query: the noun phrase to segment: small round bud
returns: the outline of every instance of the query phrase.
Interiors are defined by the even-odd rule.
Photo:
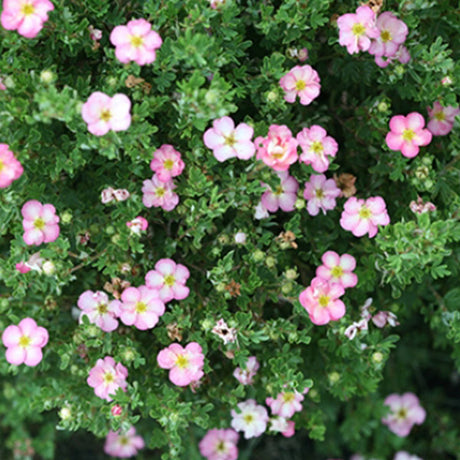
[[[305,208],[306,207],[306,203],[304,199],[302,198],[297,198],[296,202],[295,203],[295,207],[297,210],[301,210]]]
[[[331,385],[333,385],[339,381],[341,376],[340,375],[339,373],[334,371],[335,372],[330,373],[328,376],[329,381]]]
[[[285,277],[290,280],[294,280],[298,277],[298,273],[297,273],[296,269],[287,269],[285,273]]]
[[[72,417],[72,412],[70,408],[68,407],[65,407],[61,408],[58,414],[59,416],[63,421],[68,420]]]
[[[201,323],[201,327],[204,331],[208,331],[213,328],[214,324],[214,323],[212,320],[208,319],[204,319]]]
[[[452,78],[449,76],[444,77],[441,81],[442,85],[445,86],[450,86],[453,82]]]
[[[380,352],[376,352],[372,354],[372,358],[373,362],[377,363],[377,364],[382,362],[384,357],[382,353]]]
[[[63,211],[65,212],[61,214],[60,218],[62,223],[65,224],[69,224],[72,220],[73,215],[72,215],[71,211]]]
[[[115,77],[111,76],[107,78],[107,81],[108,85],[113,87],[117,86],[118,82],[118,81]]]
[[[87,333],[90,337],[94,337],[98,336],[101,329],[94,325],[89,325],[87,328]]]
[[[278,99],[278,95],[277,92],[273,91],[271,91],[267,93],[266,97],[268,102],[274,102]]]
[[[429,168],[425,166],[419,166],[415,171],[415,176],[419,179],[426,179],[429,175]]]
[[[224,245],[228,244],[230,240],[227,234],[222,234],[218,236],[218,240],[220,244]]]
[[[43,82],[41,83],[50,84],[55,80],[55,75],[52,71],[48,70],[43,70],[40,74],[40,80]]]
[[[133,361],[135,358],[135,352],[132,348],[126,347],[122,352],[123,360],[128,363]]]
[[[262,251],[258,249],[254,251],[252,256],[254,261],[257,262],[261,262],[265,257],[265,253]]]
[[[402,65],[397,65],[394,70],[397,75],[402,76],[405,72],[406,71],[404,66]]]
[[[237,232],[234,237],[235,243],[240,244],[245,244],[246,240],[246,233],[239,231],[241,232]]]
[[[115,228],[111,225],[110,225],[105,228],[105,232],[110,235],[115,233]]]
[[[217,292],[224,292],[225,290],[226,284],[224,283],[217,283],[219,284],[215,285],[215,288]]]
[[[219,92],[215,90],[208,90],[205,95],[205,100],[207,104],[216,104],[219,100]]]
[[[119,241],[120,243],[121,238],[120,234],[114,234],[113,236],[112,234],[111,241],[112,243],[118,245]]]
[[[123,412],[123,410],[121,406],[117,404],[116,403],[113,407],[112,405],[111,412],[112,416],[116,417],[120,416]]]
[[[385,101],[381,101],[377,106],[378,111],[381,112],[387,112],[390,107],[390,105]]]
[[[276,266],[276,259],[274,257],[270,256],[269,256],[265,259],[265,263],[268,268],[272,268]]]
[[[281,288],[282,293],[286,295],[290,293],[292,291],[293,287],[292,283],[290,282],[286,282],[288,283],[283,284]]]
[[[53,275],[55,273],[56,269],[55,264],[51,261],[45,261],[42,266],[42,269],[45,274],[49,276]]]
[[[289,343],[296,343],[298,339],[298,335],[297,331],[294,331],[289,333],[288,338]]]

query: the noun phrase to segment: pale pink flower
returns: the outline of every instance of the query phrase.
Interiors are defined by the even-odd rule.
[[[7,89],[3,82],[3,80],[0,76],[0,90],[5,90]]]
[[[349,340],[353,340],[355,337],[358,331],[363,331],[368,330],[368,320],[364,318],[357,322],[354,322],[349,326],[345,329],[344,334]]]
[[[27,38],[35,38],[43,27],[44,22],[48,21],[48,12],[54,10],[54,5],[48,0],[3,0],[3,9],[1,15],[1,23],[3,27],[8,30],[17,30],[19,34]]]
[[[247,439],[260,436],[266,429],[269,418],[266,408],[257,404],[255,400],[250,399],[236,404],[240,411],[231,410],[232,419],[231,424],[232,428],[238,431],[243,431],[245,439]]]
[[[299,50],[298,49],[297,57],[300,62],[303,62],[308,59],[308,52],[307,48],[303,48]]]
[[[142,200],[144,205],[149,208],[152,207],[160,207],[166,211],[170,211],[174,209],[179,202],[179,197],[173,190],[177,187],[171,179],[167,182],[162,182],[155,173],[150,180],[149,178],[143,182],[142,193],[143,191],[143,196]]]
[[[27,273],[32,270],[29,268],[25,262],[21,261],[15,265],[16,270],[23,274]]]
[[[204,374],[202,370],[204,365],[204,355],[201,346],[195,342],[191,342],[184,349],[180,344],[174,343],[160,351],[157,357],[158,366],[164,369],[170,369],[169,376],[170,381],[174,384],[181,387],[186,386],[193,382],[197,382]]]
[[[326,171],[329,167],[331,157],[335,157],[338,150],[338,144],[332,137],[328,136],[325,129],[318,125],[314,125],[310,128],[305,128],[297,134],[296,138],[303,152],[298,160],[308,165],[309,163],[315,171],[322,173]]]
[[[296,412],[300,412],[302,409],[302,401],[304,400],[304,396],[300,393],[296,391],[288,391],[286,392],[282,392],[278,394],[276,400],[270,397],[266,398],[266,403],[270,408],[272,413],[286,419],[291,418]]]
[[[143,231],[145,231],[148,227],[148,221],[144,218],[141,216],[137,216],[136,218],[130,221],[126,222],[126,225],[130,228],[131,232],[138,235]]]
[[[328,323],[332,320],[334,321],[343,317],[346,311],[344,303],[339,299],[345,292],[344,288],[339,283],[331,284],[321,278],[316,277],[311,282],[310,286],[300,293],[299,299],[300,303],[307,311],[312,322],[317,325],[323,325]]]
[[[31,270],[36,271],[39,273],[42,273],[45,260],[41,257],[40,252],[36,252],[30,256],[28,260],[24,263],[24,267],[22,267],[22,273],[26,273]]]
[[[342,193],[340,188],[338,188],[334,179],[329,179],[327,180],[325,175],[321,174],[322,175],[311,175],[308,183],[306,181],[303,195],[307,202],[307,211],[312,216],[316,216],[320,210],[325,214],[329,210],[333,210],[336,205],[336,198],[341,196]]]
[[[340,256],[335,251],[328,251],[323,254],[322,259],[323,265],[319,266],[316,271],[316,276],[321,278],[330,283],[339,283],[344,289],[356,286],[358,279],[356,274],[352,273],[356,266],[356,261],[354,257],[348,254],[344,254]]]
[[[432,107],[433,108],[427,107],[428,114],[430,119],[427,125],[427,129],[435,136],[446,135],[452,130],[455,120],[456,115],[460,114],[460,109],[452,106],[443,107],[437,100]]]
[[[351,13],[340,16],[337,20],[337,24],[339,28],[339,44],[346,47],[348,52],[351,54],[357,53],[360,51],[367,51],[371,44],[371,38],[379,38],[380,32],[375,23],[375,14],[369,6],[361,6],[357,8],[356,13]]]
[[[114,395],[118,388],[122,388],[123,391],[126,391],[127,385],[126,379],[128,375],[128,372],[125,366],[120,363],[116,363],[112,357],[107,356],[103,359],[98,359],[95,366],[90,371],[87,380],[88,385],[93,388],[95,393],[97,396],[110,402],[113,398],[109,395]]]
[[[255,356],[250,356],[247,360],[244,368],[237,367],[233,372],[233,376],[238,380],[240,384],[245,385],[252,385],[254,378],[257,372],[260,367],[260,365]]]
[[[199,443],[199,449],[202,456],[209,460],[237,460],[238,452],[237,444],[239,437],[238,433],[232,429],[210,429]]]
[[[114,199],[118,202],[127,200],[130,196],[130,194],[128,190],[124,189],[117,189],[113,191],[113,193]]]
[[[87,101],[83,104],[81,112],[83,120],[87,123],[89,132],[98,136],[102,136],[111,131],[123,131],[128,129],[131,123],[131,115],[130,113],[131,103],[128,97],[124,94],[116,94],[112,97],[98,91],[91,94]]]
[[[287,429],[281,433],[283,436],[288,438],[293,436],[295,433],[295,423],[296,422],[288,420],[290,421],[287,421]]]
[[[367,233],[371,239],[378,233],[378,225],[385,226],[391,222],[387,212],[385,201],[380,196],[368,198],[367,200],[351,197],[344,203],[344,210],[341,215],[340,224],[343,229],[350,231],[357,237],[361,237]]]
[[[42,204],[36,200],[30,200],[22,206],[21,213],[24,219],[23,220],[23,227],[24,231],[23,240],[28,245],[38,245],[55,241],[58,237],[60,232],[59,224],[59,218],[55,213],[56,211],[54,206],[50,204]]]
[[[246,242],[247,236],[245,232],[239,231],[234,236],[234,240],[236,244],[245,244]]]
[[[120,430],[115,432],[110,430],[106,438],[104,446],[104,452],[112,457],[127,458],[137,455],[139,449],[143,449],[145,445],[143,438],[135,433],[136,431],[134,427],[130,427],[128,431],[123,434]]]
[[[124,189],[113,189],[112,187],[108,187],[101,192],[101,201],[104,205],[114,200],[118,202],[127,200],[130,196],[130,194],[128,190]]]
[[[12,151],[9,150],[9,145],[0,143],[0,188],[5,188],[11,185],[13,181],[19,178],[23,173],[23,168],[21,164],[15,157]]]
[[[405,64],[409,62],[411,58],[410,54],[406,47],[401,44],[398,49],[394,55],[389,57],[385,56],[375,56],[375,62],[379,67],[384,68],[388,66],[392,62],[396,60],[400,62],[401,64]]]
[[[286,74],[280,79],[279,84],[285,93],[284,98],[288,103],[294,103],[298,95],[301,105],[309,105],[315,98],[319,96],[321,87],[318,73],[309,65],[305,65],[303,66],[295,66]]]
[[[288,171],[279,171],[277,173],[281,180],[280,184],[274,191],[265,183],[266,190],[261,197],[261,202],[263,207],[270,212],[274,213],[280,209],[286,212],[292,212],[295,208],[295,203],[297,199],[297,193],[299,185],[296,179],[289,175]]]
[[[425,121],[422,115],[416,112],[412,112],[406,116],[398,115],[392,117],[389,124],[390,130],[386,136],[386,145],[392,150],[400,150],[403,155],[408,158],[412,158],[418,155],[419,151],[419,146],[426,146],[432,141],[432,134],[428,129],[424,129]]]
[[[388,395],[383,404],[390,407],[390,413],[383,418],[382,421],[395,434],[400,437],[404,437],[408,436],[414,424],[422,424],[424,421],[426,416],[426,412],[423,407],[420,406],[419,400],[415,394],[411,393],[405,393],[402,395],[394,394]]]
[[[102,31],[93,27],[91,24],[88,28],[89,34],[90,32],[90,37],[93,41],[97,42],[97,41],[101,40],[102,36]]]
[[[150,167],[161,182],[167,182],[174,177],[181,174],[185,166],[180,154],[172,145],[164,144],[154,152]]]
[[[257,206],[255,207],[254,218],[258,220],[264,219],[269,217],[269,213],[267,209],[263,206],[262,202],[259,202]]]
[[[285,418],[278,416],[272,416],[269,420],[270,425],[269,430],[270,431],[277,433],[281,432],[286,432],[289,428],[288,422]]]
[[[82,311],[80,315],[80,323],[82,320],[83,316],[88,317],[90,323],[95,324],[106,332],[113,332],[118,326],[118,321],[116,319],[120,312],[120,302],[116,300],[112,301],[109,301],[107,294],[101,291],[94,292],[89,289],[80,295],[77,304]]]
[[[228,326],[226,322],[221,318],[216,324],[211,331],[211,332],[219,337],[224,341],[224,345],[235,342],[237,338],[237,330]]]
[[[257,151],[257,159],[261,159],[266,164],[276,171],[284,171],[288,170],[290,165],[297,161],[298,157],[297,150],[298,143],[287,126],[283,125],[276,125],[274,124],[269,127],[267,137],[259,137],[255,139],[255,143]]]
[[[145,277],[145,281],[147,286],[152,289],[158,290],[160,299],[165,302],[168,302],[173,299],[178,300],[182,300],[189,296],[189,288],[185,285],[190,275],[189,269],[181,264],[177,264],[171,259],[160,259],[155,265],[154,270],[150,270]]]
[[[7,347],[6,354],[6,359],[10,364],[17,365],[24,364],[32,367],[38,365],[42,359],[42,348],[47,344],[49,337],[48,332],[45,328],[38,326],[33,318],[25,318],[20,321],[18,325],[9,325],[3,332],[2,337],[2,341],[5,347]]]
[[[130,326],[132,325],[141,330],[151,329],[158,323],[159,319],[165,312],[165,306],[159,295],[158,290],[144,286],[137,287],[129,287],[124,290],[121,296],[121,300],[119,316],[123,323]]]
[[[374,40],[372,42],[368,50],[369,53],[376,56],[385,56],[390,57],[395,55],[398,50],[399,46],[405,42],[408,32],[407,26],[403,21],[398,19],[392,12],[386,11],[379,15],[376,22],[376,25],[379,31],[379,36]]]
[[[110,41],[115,47],[115,54],[117,58],[121,63],[126,64],[133,60],[140,66],[153,63],[156,58],[156,50],[162,46],[162,39],[158,33],[152,30],[152,25],[145,19],[130,20],[126,25],[115,26],[110,35]]]
[[[227,116],[213,120],[213,127],[208,129],[203,136],[203,140],[206,147],[212,149],[215,157],[220,163],[232,157],[236,157],[242,160],[248,160],[255,154],[255,146],[251,139],[254,133],[253,128],[245,123],[241,123],[235,128],[233,119]]]
[[[381,311],[372,317],[372,321],[376,327],[382,328],[386,326],[386,324],[387,324],[392,327],[396,327],[400,324],[397,320],[397,318],[395,314],[391,312],[387,311]]]
[[[412,212],[413,212],[417,214],[421,214],[427,212],[432,212],[436,210],[436,206],[431,202],[424,202],[422,198],[418,196],[416,201],[411,201],[409,206]]]
[[[405,451],[400,451],[396,453],[394,458],[392,459],[395,460],[422,460],[421,458],[415,455],[413,455]]]

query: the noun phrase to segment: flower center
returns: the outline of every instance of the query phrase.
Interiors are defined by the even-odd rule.
[[[231,147],[235,146],[236,140],[234,136],[234,132],[233,131],[230,135],[226,136],[224,136],[224,144]]]
[[[364,34],[366,30],[364,26],[360,23],[355,23],[352,27],[352,32],[355,36],[359,37]]]
[[[320,155],[323,153],[323,144],[319,141],[314,141],[311,146],[311,149],[315,154]]]
[[[39,217],[35,219],[34,223],[34,227],[39,230],[43,230],[45,227],[45,221],[40,217]]]
[[[22,6],[21,13],[22,11],[23,15],[28,16],[33,14],[35,10],[35,7],[31,4],[26,4]]]
[[[283,189],[280,184],[276,189],[274,193],[274,195],[278,196],[282,194],[283,193]]]
[[[397,418],[403,420],[407,418],[407,410],[406,408],[403,408],[399,409],[396,415]]]
[[[404,141],[408,141],[408,142],[412,141],[415,136],[415,132],[414,131],[409,129],[410,130],[404,130],[402,134]]]
[[[0,174],[3,170],[4,168],[5,167],[4,162],[3,163],[0,159]]]
[[[31,338],[25,335],[23,335],[19,340],[19,346],[24,347],[22,348],[26,348],[30,345],[31,341]]]
[[[372,214],[370,210],[365,206],[362,206],[359,212],[359,217],[362,219],[368,219],[370,218]]]
[[[269,144],[267,149],[269,154],[275,159],[281,159],[285,154],[285,149],[283,145],[281,145],[281,141],[278,137],[277,139],[271,141]]]
[[[161,198],[162,197],[164,196],[166,191],[165,190],[163,187],[158,187],[155,192],[156,196]]]
[[[176,366],[180,368],[184,368],[188,366],[188,360],[186,356],[182,355],[178,355],[176,361]]]
[[[132,36],[130,40],[132,45],[132,46],[137,48],[141,46],[143,43],[143,38],[140,36],[135,36],[137,35],[133,36]]]
[[[216,446],[216,451],[220,453],[225,453],[227,450],[225,446],[225,442],[221,440],[221,442],[220,440]]]
[[[330,298],[328,296],[322,295],[321,295],[318,300],[319,305],[324,308],[325,307],[328,305]]]
[[[333,278],[339,278],[343,276],[344,272],[342,267],[340,266],[334,266],[330,272]]]
[[[306,84],[305,81],[301,80],[298,80],[295,86],[297,91],[301,91],[305,89],[306,88]]]
[[[323,198],[324,198],[324,193],[323,189],[316,189],[315,192],[316,197],[320,199]]]
[[[143,302],[137,302],[136,305],[136,313],[144,313],[147,309],[147,305]]]
[[[289,403],[295,400],[295,394],[291,392],[288,392],[283,395],[283,400],[285,403]]]
[[[102,315],[103,314],[107,313],[108,309],[108,306],[105,304],[99,304],[97,307],[97,309],[98,313]]]
[[[244,421],[248,424],[252,423],[254,419],[254,416],[251,414],[246,414],[243,418]]]
[[[129,444],[129,439],[125,436],[120,436],[118,440],[118,441],[120,445],[125,446]]]
[[[100,114],[100,119],[105,122],[108,122],[111,118],[112,117],[111,113],[109,109],[103,109]]]
[[[173,168],[174,164],[174,160],[170,159],[168,159],[164,161],[164,168],[167,170],[171,170]]]
[[[435,114],[434,118],[439,121],[443,121],[447,118],[446,117],[443,111],[440,111]],[[1,161],[0,163],[0,172],[1,170]]]
[[[164,284],[169,287],[173,286],[175,283],[175,278],[174,276],[170,274],[171,275],[166,275],[164,278]]]
[[[113,383],[115,379],[114,380],[114,375],[110,372],[106,372],[103,378],[105,383],[108,384]]]
[[[382,41],[385,43],[392,40],[392,37],[390,31],[386,30],[382,30],[380,36]]]

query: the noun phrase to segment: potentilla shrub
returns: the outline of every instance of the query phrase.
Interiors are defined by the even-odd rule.
[[[354,1],[158,0],[139,1],[61,0],[3,0],[1,13],[0,96],[0,333],[4,347],[0,357],[0,458],[140,458],[229,460],[244,459],[454,459],[460,451],[458,384],[460,380],[460,222],[460,148],[458,120],[459,66],[458,19],[453,2],[416,0],[359,3]]]

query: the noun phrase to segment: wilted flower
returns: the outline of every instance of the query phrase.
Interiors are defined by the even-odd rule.
[[[250,356],[247,360],[244,368],[237,367],[233,373],[233,376],[243,385],[250,385],[253,383],[253,379],[259,369],[260,365],[255,356]]]
[[[235,342],[237,338],[237,330],[234,328],[230,328],[223,319],[219,319],[213,328],[211,332],[216,335],[220,337],[223,341],[225,345],[229,343]]]

